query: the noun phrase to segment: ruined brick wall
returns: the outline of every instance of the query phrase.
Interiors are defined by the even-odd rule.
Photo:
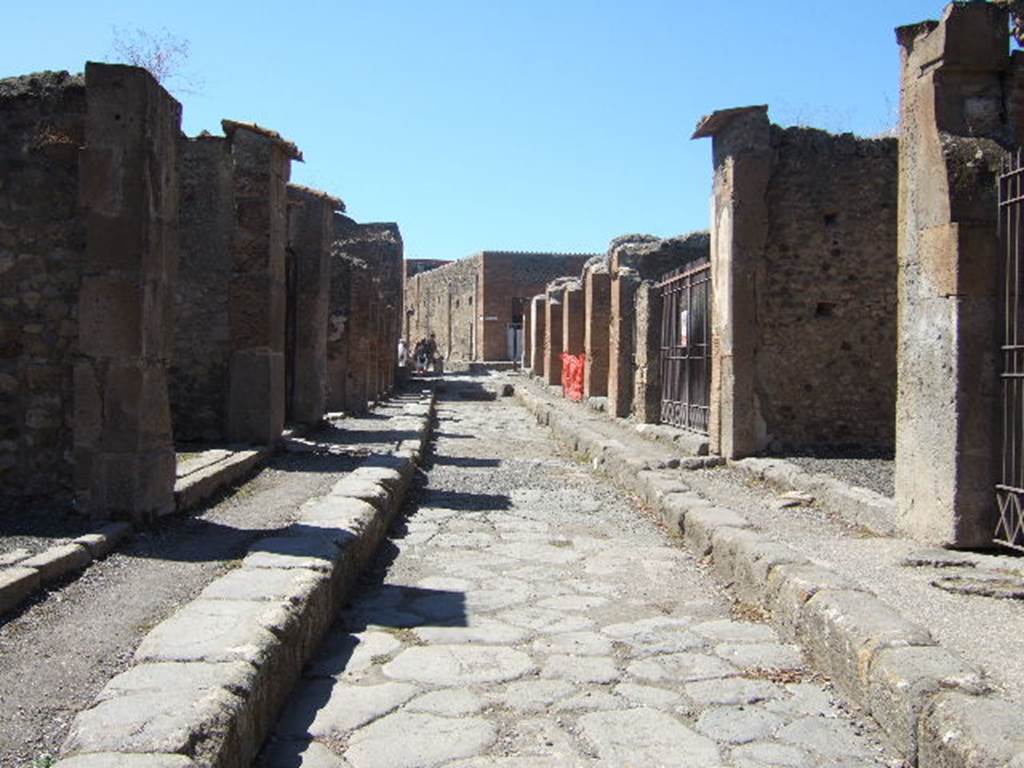
[[[230,144],[225,137],[201,136],[181,141],[181,196],[179,210],[180,265],[175,297],[175,344],[170,383],[171,408],[176,442],[214,442],[222,440],[225,432],[228,374],[232,350],[230,315],[230,285],[232,273],[231,241],[234,224],[234,193]]]
[[[478,288],[480,281],[481,257],[477,255],[466,259],[450,262],[426,272],[417,274],[406,281],[405,299],[408,339],[411,351],[418,340],[434,334],[441,354],[449,361],[466,362],[474,360],[478,337]]]
[[[482,256],[481,305],[481,342],[477,359],[491,361],[511,360],[509,345],[509,329],[516,323],[520,324],[533,296],[543,291],[548,282],[562,276],[579,276],[584,263],[595,254],[571,254],[483,251]]]
[[[73,398],[72,366],[77,349],[78,321],[78,293],[83,267],[85,232],[78,214],[79,178],[78,156],[84,140],[86,103],[84,79],[63,73],[46,72],[0,81],[0,496],[37,495],[60,499],[70,497],[73,486],[72,440]]]
[[[768,440],[786,446],[853,444],[892,448],[894,440],[896,385],[896,320],[897,142],[893,139],[870,140],[800,128],[771,127],[771,144],[775,159],[766,194],[769,222],[764,257],[757,276],[757,391]]]

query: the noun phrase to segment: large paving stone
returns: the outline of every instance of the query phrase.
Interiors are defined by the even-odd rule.
[[[455,717],[476,714],[484,708],[484,701],[476,694],[470,691],[461,689],[443,689],[423,694],[407,704],[405,710],[411,712],[421,712],[450,717]]]
[[[95,704],[75,717],[62,751],[68,755],[83,752],[119,752],[185,754],[191,752],[201,765],[205,759],[212,763],[225,754],[234,754],[242,762],[259,746],[251,744],[251,725],[246,702],[231,691],[250,691],[254,689],[256,672],[253,666],[244,662],[226,663],[159,663],[138,665],[113,678],[100,693]]]
[[[555,634],[582,631],[590,628],[596,623],[593,619],[586,616],[536,607],[523,607],[506,610],[496,616],[500,620],[510,624],[531,629],[540,633]]]
[[[763,680],[754,680],[739,677],[707,680],[686,684],[685,689],[687,696],[701,706],[718,705],[730,705],[751,704],[763,701],[782,699],[786,698],[787,692],[782,686]]]
[[[383,718],[358,731],[350,738],[345,757],[356,768],[417,768],[442,764],[448,761],[471,757],[486,750],[495,740],[496,732],[494,725],[484,719],[473,717],[448,718],[427,714],[399,712]]]
[[[797,646],[774,643],[724,643],[715,647],[715,653],[719,656],[740,668],[747,669],[755,668],[766,669],[797,669],[804,666],[802,655]]]
[[[781,717],[761,708],[746,706],[711,707],[700,714],[696,724],[696,730],[719,742],[726,742],[740,744],[769,739],[786,721]]]
[[[694,625],[692,629],[697,634],[717,642],[736,643],[768,643],[776,640],[775,632],[768,625],[720,619]]]
[[[492,619],[470,616],[466,626],[417,626],[412,631],[420,641],[430,644],[479,644],[514,645],[523,642],[531,636],[532,632],[528,629]]]
[[[613,658],[607,657],[564,655],[553,655],[546,660],[541,671],[541,676],[545,678],[565,679],[577,683],[610,683],[619,679],[620,675]]]
[[[571,696],[576,689],[575,685],[562,680],[529,680],[512,683],[502,692],[494,694],[492,698],[504,707],[522,712],[542,712],[552,708],[558,702]]]
[[[630,710],[590,713],[579,718],[579,728],[583,737],[593,745],[601,759],[611,765],[653,766],[707,768],[720,764],[719,750],[713,741],[696,733],[669,715],[655,710],[642,708]]]
[[[646,658],[629,663],[627,673],[640,680],[652,682],[671,681],[676,683],[725,678],[739,674],[737,668],[722,659],[711,655],[696,653],[677,653]]]
[[[555,654],[565,654],[595,656],[603,656],[611,654],[613,647],[612,641],[608,638],[595,632],[581,631],[546,636],[533,641],[532,648],[535,652],[546,655]]]
[[[384,674],[393,679],[410,681],[430,685],[449,687],[510,681],[535,671],[535,666],[529,656],[520,651],[504,647],[458,645],[409,647],[383,667]]]
[[[420,690],[414,685],[390,682],[377,685],[348,685],[321,679],[308,682],[300,688],[292,698],[287,711],[278,726],[277,735],[286,738],[318,738],[337,739],[393,711],[414,697]]]
[[[324,643],[317,657],[307,668],[306,674],[310,676],[336,677],[347,680],[357,679],[381,658],[390,656],[399,650],[402,646],[401,642],[391,634],[384,632],[369,631],[356,634],[337,632],[331,634]]]
[[[793,746],[774,743],[764,742],[765,743],[748,744],[739,746],[733,750],[732,756],[737,768],[813,768],[814,762],[807,753]]]
[[[191,759],[182,755],[160,754],[119,754],[107,752],[76,756],[64,759],[54,764],[54,768],[194,768],[195,764]]]
[[[349,763],[327,747],[319,743],[300,740],[283,740],[273,742],[264,751],[258,764],[259,768],[349,768]]]
[[[615,694],[626,699],[631,702],[644,707],[661,708],[670,707],[678,703],[682,695],[674,691],[659,687],[629,683],[622,683],[614,687]]]
[[[857,732],[849,721],[837,718],[807,717],[797,720],[779,729],[775,735],[779,740],[830,758],[861,758],[866,761],[872,760],[874,756],[873,752]]]

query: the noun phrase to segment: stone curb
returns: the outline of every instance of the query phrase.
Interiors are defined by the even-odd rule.
[[[516,387],[516,397],[555,437],[585,456],[629,490],[642,496],[659,512],[671,535],[681,538],[698,556],[710,556],[714,574],[731,588],[738,599],[765,608],[782,637],[800,644],[814,667],[831,678],[844,695],[874,717],[892,744],[913,765],[943,768],[1024,767],[1024,715],[1014,705],[995,696],[981,672],[938,645],[927,629],[908,621],[874,595],[839,574],[817,565],[798,551],[757,531],[743,515],[714,505],[686,487],[682,474],[633,455],[620,443],[600,437],[525,387]]]
[[[0,616],[15,609],[39,590],[83,571],[95,560],[102,559],[123,539],[132,531],[129,523],[117,522],[105,525],[97,530],[79,537],[69,543],[53,546],[37,554],[0,569]]]
[[[96,766],[242,768],[252,763],[306,664],[335,620],[347,593],[376,551],[401,503],[429,439],[435,400],[432,388],[417,402],[407,404],[395,419],[417,430],[419,438],[404,440],[388,453],[371,455],[323,496],[305,502],[290,528],[253,543],[239,566],[210,583],[199,596],[152,629],[137,648],[131,667],[107,683],[92,706],[76,715],[61,752],[60,768],[92,768]]]
[[[728,466],[747,478],[763,482],[780,492],[797,491],[810,494],[850,523],[861,526],[880,536],[893,536],[899,533],[894,521],[898,518],[895,500],[866,488],[855,486],[821,473],[811,473],[788,461],[774,458],[745,458],[728,462]]]
[[[275,452],[269,447],[237,451],[221,460],[197,470],[183,477],[176,479],[174,491],[176,511],[180,513],[197,507],[220,491],[247,476],[266,463]]]

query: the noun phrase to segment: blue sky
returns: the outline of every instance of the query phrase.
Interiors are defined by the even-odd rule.
[[[255,121],[279,131],[301,147],[307,162],[293,165],[293,180],[340,195],[359,221],[398,221],[409,258],[459,258],[481,249],[600,251],[619,233],[646,232],[664,236],[707,227],[710,186],[710,143],[688,139],[699,116],[719,108],[768,102],[774,121],[874,135],[894,123],[898,100],[899,54],[892,28],[941,15],[943,3],[932,0],[787,0],[474,0],[309,0],[299,3],[149,2],[57,2],[42,6],[20,3],[5,8],[0,77],[46,69],[81,70],[85,59],[110,60],[114,27],[167,30],[192,46],[187,69],[200,83],[196,93],[181,93],[185,132],[218,131],[220,118]]]

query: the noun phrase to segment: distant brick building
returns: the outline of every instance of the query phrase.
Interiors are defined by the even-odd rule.
[[[437,262],[422,260],[406,261],[405,306],[405,334],[410,343],[434,333],[441,353],[448,360],[459,362],[520,360],[523,349],[523,322],[531,298],[544,290],[547,283],[556,277],[580,272],[584,264],[593,254],[573,254],[484,251],[464,259],[437,266]]]

